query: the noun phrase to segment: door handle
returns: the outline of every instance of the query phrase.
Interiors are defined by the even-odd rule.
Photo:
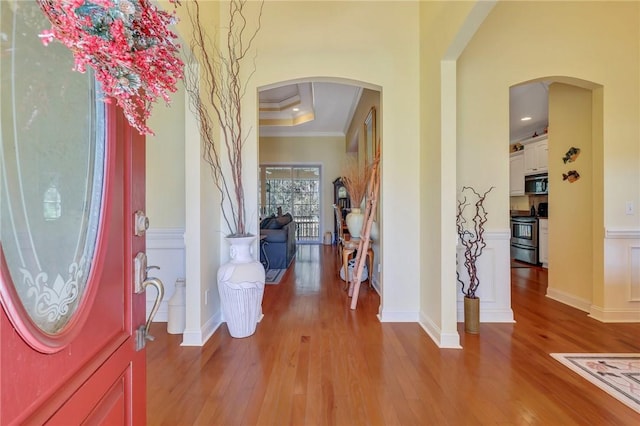
[[[148,286],[152,286],[156,288],[157,292],[156,299],[154,303],[153,307],[147,320],[145,326],[145,338],[148,340],[153,341],[154,337],[149,334],[150,325],[158,310],[161,302],[164,296],[164,286],[162,282],[159,278],[153,277],[148,277],[142,284],[143,289],[145,291]]]
[[[161,269],[157,266],[147,266],[147,255],[143,252],[139,252],[134,259],[134,290],[136,294],[141,294],[145,292],[147,287],[151,286],[156,288],[157,292],[156,298],[149,316],[144,326],[143,335],[144,336],[143,340],[154,340],[153,336],[149,335],[149,331],[150,325],[158,310],[161,302],[164,296],[164,286],[161,280],[156,277],[149,277],[148,274],[149,270],[154,269]]]

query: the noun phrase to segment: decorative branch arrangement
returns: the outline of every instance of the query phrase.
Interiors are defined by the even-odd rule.
[[[342,171],[342,180],[351,200],[351,208],[360,208],[366,194],[369,181],[369,177],[371,172],[371,166],[360,167],[357,157],[353,156],[347,156]]]
[[[142,134],[154,134],[144,123],[152,112],[152,104],[160,97],[170,103],[169,93],[177,91],[176,84],[183,76],[183,63],[179,56],[179,46],[173,42],[178,37],[167,28],[176,23],[175,12],[171,14],[157,9],[149,0],[38,0],[39,6],[51,24],[51,29],[42,31],[40,37],[45,46],[56,39],[72,51],[75,61],[74,70],[84,73],[88,66],[94,69],[96,78],[100,83],[107,103],[111,97],[121,106],[128,121]],[[178,0],[168,0],[172,3],[179,4]]]
[[[246,89],[246,83],[253,73],[253,70],[246,78],[241,74],[241,70],[261,25],[263,2],[261,2],[256,24],[252,30],[248,26],[245,6],[246,0],[230,0],[226,44],[222,48],[213,42],[217,37],[208,33],[209,25],[203,23],[200,13],[200,1],[194,0],[188,2],[186,6],[193,29],[193,37],[190,46],[192,53],[197,59],[201,69],[188,69],[185,80],[185,87],[190,96],[192,108],[198,118],[200,126],[200,134],[204,148],[203,158],[210,165],[214,182],[221,195],[222,214],[232,236],[246,236],[246,217],[242,171],[243,164],[242,153],[247,136],[242,121],[242,102]],[[216,121],[221,131],[221,141],[218,135]]]
[[[464,248],[464,264],[469,276],[469,285],[466,287],[464,281],[460,278],[460,274],[456,270],[457,280],[461,285],[462,292],[466,297],[474,299],[477,298],[476,293],[480,283],[477,272],[477,261],[486,246],[484,238],[484,226],[487,221],[488,214],[485,209],[484,204],[486,197],[493,188],[493,186],[483,193],[480,193],[472,187],[463,186],[462,191],[462,199],[457,201],[457,219],[456,221],[457,231],[460,243]],[[473,204],[467,201],[466,191],[471,192],[477,200],[474,204],[475,210],[471,209],[471,217],[465,216],[465,210]]]

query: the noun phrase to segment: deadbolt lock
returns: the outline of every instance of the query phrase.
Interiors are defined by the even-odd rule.
[[[134,223],[134,236],[143,236],[149,227],[149,220],[143,211],[139,210],[135,212]]]

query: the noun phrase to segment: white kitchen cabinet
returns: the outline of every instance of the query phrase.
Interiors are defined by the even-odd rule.
[[[524,174],[527,175],[548,172],[548,139],[546,138],[538,141],[528,143],[524,145]]]
[[[512,153],[510,155],[510,196],[517,196],[524,195],[525,191],[524,178],[524,154],[523,150],[518,152]]]
[[[544,218],[539,218],[539,228],[538,249],[539,261],[544,268],[548,268],[548,219]]]

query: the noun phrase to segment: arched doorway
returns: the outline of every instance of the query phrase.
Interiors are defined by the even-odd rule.
[[[378,135],[377,142],[381,143],[381,92],[379,87],[350,80],[335,78],[311,78],[285,81],[258,87],[260,122],[258,137],[258,162],[261,167],[259,195],[260,213],[270,214],[272,206],[268,198],[267,171],[283,168],[311,166],[320,168],[320,202],[318,230],[320,237],[328,232],[335,234],[333,205],[335,201],[333,181],[340,177],[344,159],[350,155],[357,156],[362,165],[371,161],[373,154],[371,144],[367,144],[366,133],[366,124],[373,111],[376,116],[374,133]],[[373,285],[382,296],[382,282],[379,265],[382,261],[381,237],[374,245]],[[379,227],[383,227],[380,207],[376,217]],[[261,207],[269,205],[267,209]]]

